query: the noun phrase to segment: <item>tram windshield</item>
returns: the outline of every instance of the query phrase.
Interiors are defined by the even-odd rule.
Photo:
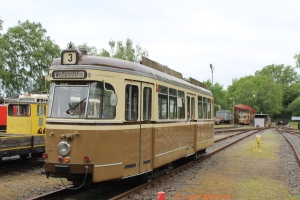
[[[110,97],[112,93],[115,93],[113,86],[109,83],[105,83],[105,88],[103,82],[96,82],[88,83],[78,82],[60,83],[56,82],[51,84],[51,88],[55,87],[54,88],[53,92],[50,96],[51,100],[50,101],[50,117],[65,118],[89,118],[108,119],[114,119],[116,114],[115,110],[115,106],[110,105]]]

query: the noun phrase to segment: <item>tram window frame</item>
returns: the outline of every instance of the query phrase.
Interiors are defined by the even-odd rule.
[[[144,121],[149,120],[151,120],[152,110],[152,88],[148,87],[144,87],[143,90],[143,119]]]
[[[139,90],[138,86],[134,85],[127,84],[125,88],[125,120],[128,121],[137,121],[139,116],[139,111],[138,113],[139,105]]]
[[[190,114],[190,103],[191,105],[190,98],[191,100],[190,96],[187,96],[187,119],[190,120],[191,119],[190,116],[191,112]]]
[[[8,116],[19,117],[27,117],[31,116],[31,109],[30,104],[9,104],[7,110],[8,108]]]
[[[201,119],[203,118],[203,97],[202,96],[198,96],[198,118]]]
[[[193,97],[191,97],[191,119],[194,119],[195,117],[195,98]]]
[[[176,119],[177,117],[177,90],[175,89],[169,88],[169,119]]]
[[[159,85],[158,88],[158,118],[161,119],[168,119],[168,87],[163,86]]]
[[[184,98],[185,100],[185,95],[184,91],[182,91],[178,90],[178,97],[177,106],[178,110],[177,108],[177,113],[178,119],[185,119],[185,103]]]
[[[206,119],[207,119],[207,98],[205,97],[203,97],[203,118]]]
[[[212,107],[211,104],[212,106],[211,101],[212,103],[211,99],[208,98],[207,101],[207,118],[210,119],[212,118]]]

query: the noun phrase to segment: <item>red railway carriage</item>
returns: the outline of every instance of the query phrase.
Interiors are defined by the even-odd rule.
[[[80,184],[84,182],[98,182],[115,179],[121,179],[139,175],[143,175],[147,180],[156,176],[158,172],[169,170],[172,162],[178,159],[189,156],[197,156],[214,143],[214,132],[213,99],[212,93],[201,83],[193,79],[183,79],[181,74],[143,57],[142,64],[111,58],[85,55],[84,51],[66,50],[62,52],[61,58],[55,60],[50,68],[48,79],[50,83],[49,110],[47,118],[45,144],[45,174],[49,177],[59,177],[66,178],[76,184]]]

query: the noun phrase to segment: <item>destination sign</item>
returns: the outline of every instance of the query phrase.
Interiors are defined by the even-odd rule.
[[[73,70],[71,71],[53,71],[52,76],[55,79],[71,79],[69,78],[78,79],[82,79],[86,78],[86,73],[87,75],[86,71],[80,70]]]

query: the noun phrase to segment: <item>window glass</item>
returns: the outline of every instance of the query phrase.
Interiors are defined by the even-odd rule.
[[[193,96],[191,99],[191,119],[194,119],[195,117],[195,99]]]
[[[210,120],[212,116],[212,114],[211,116],[212,111],[211,107],[212,109],[211,104],[211,99],[207,99],[208,101],[207,107],[208,111],[207,109],[208,117]]]
[[[176,119],[177,117],[177,91],[178,90],[174,89],[169,88],[169,106],[170,104],[169,111],[169,118],[172,119]]]
[[[203,118],[206,119],[207,117],[207,98],[203,97]]]
[[[116,114],[116,106],[110,106],[110,97],[115,91],[112,85],[106,82],[104,88],[104,82],[56,82],[55,84],[51,84],[51,87],[54,87],[53,94],[51,91],[50,94],[49,105],[50,117],[65,118],[86,118],[107,119],[111,119],[115,118]],[[53,95],[53,101],[51,98]]]
[[[37,105],[37,116],[45,116],[46,114],[46,105]]]
[[[87,108],[87,117],[90,118],[110,119],[114,119],[116,115],[116,106],[111,106],[110,103],[110,98],[111,94],[115,93],[115,91],[112,85],[108,83],[105,82],[105,88],[103,82],[93,82],[90,87],[89,94],[89,96]]]
[[[168,88],[160,85],[158,87],[159,90],[158,95],[158,114],[159,119],[168,119]]]
[[[132,85],[126,85],[125,94],[125,119],[128,121],[136,121],[138,118],[138,86]]]
[[[203,118],[203,111],[202,100],[202,96],[198,96],[198,117],[199,119]]]
[[[185,99],[184,93],[183,91],[179,91],[178,89],[178,104],[177,102],[178,108],[178,118],[180,119],[184,119],[185,117],[185,106],[184,97]]]
[[[30,105],[28,104],[23,104],[25,105],[20,104],[16,105],[18,104],[9,104],[8,107],[8,115],[11,116],[30,116]]]
[[[191,97],[187,96],[187,116],[188,120],[192,119],[190,117],[191,114],[190,109],[190,98]]]
[[[143,119],[146,120],[151,120],[152,101],[152,89],[148,87],[144,87],[143,92]]]

